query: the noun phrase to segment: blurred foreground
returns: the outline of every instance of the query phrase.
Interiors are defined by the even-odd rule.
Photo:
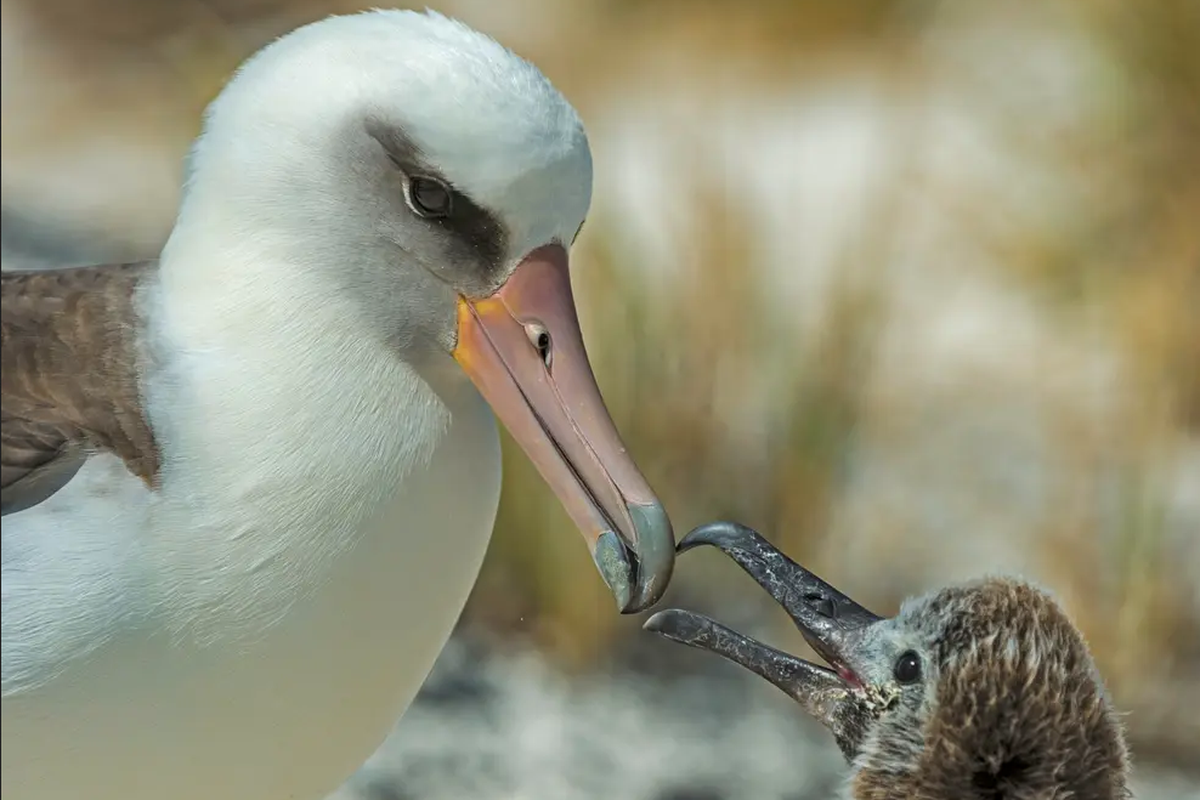
[[[625,439],[672,512],[678,532],[720,515],[758,527],[790,554],[883,614],[905,595],[983,572],[1020,572],[1053,589],[1086,633],[1127,724],[1140,772],[1175,768],[1200,775],[1200,284],[1200,4],[1186,0],[943,4],[881,0],[857,3],[586,0],[463,0],[435,4],[532,58],[580,108],[591,135],[597,170],[595,208],[576,249],[576,289],[595,372]],[[491,641],[486,658],[458,643],[364,781],[377,780],[377,799],[460,797],[803,798],[828,796],[842,769],[835,747],[780,695],[640,632],[640,620],[617,616],[577,534],[530,466],[509,448],[498,533],[459,638]],[[254,2],[3,0],[3,237],[5,269],[153,255],[171,226],[183,158],[204,106],[236,63],[274,35],[327,13],[360,7],[340,0],[258,0]],[[781,647],[805,653],[801,638],[731,564],[689,553],[666,599],[769,634]],[[1189,797],[1182,785],[1159,783],[1139,797]]]
[[[693,651],[650,672],[630,670],[570,681],[557,674],[534,652],[505,657],[461,639],[447,649],[421,695],[387,745],[332,800],[832,800],[845,776],[844,760],[826,731],[802,716],[778,690]],[[1198,784],[1182,775],[1150,768],[1136,769],[1132,789],[1137,800],[1195,800]]]

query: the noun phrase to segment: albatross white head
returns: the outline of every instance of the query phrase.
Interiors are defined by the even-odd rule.
[[[260,253],[287,264],[291,282],[318,296],[351,303],[350,312],[431,382],[469,378],[538,468],[581,530],[622,612],[636,612],[658,601],[672,572],[675,545],[666,513],[624,448],[597,389],[581,337],[570,285],[568,253],[590,206],[592,162],[586,135],[577,113],[540,71],[487,37],[433,12],[377,11],[323,20],[293,32],[250,59],[209,110],[204,134],[195,145],[179,223],[163,255],[163,282],[177,297],[205,293],[205,313],[254,314],[247,300],[262,272],[229,270],[212,274],[167,269],[172,257],[215,229],[237,247],[237,261],[246,264]]]

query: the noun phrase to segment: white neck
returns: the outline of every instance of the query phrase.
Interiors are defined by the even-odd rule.
[[[148,289],[149,343],[161,367],[146,388],[148,413],[163,445],[162,497],[152,526],[160,531],[147,545],[153,573],[170,588],[177,625],[200,637],[261,629],[284,612],[339,555],[356,544],[371,520],[394,498],[414,470],[427,470],[460,416],[492,427],[480,437],[484,452],[495,435],[493,422],[480,397],[449,356],[418,370],[365,327],[344,298],[325,292],[312,273],[258,261],[251,270],[225,255],[179,261],[168,247],[159,284]]]
[[[159,369],[145,386],[148,412],[163,446],[162,490],[107,517],[68,517],[53,537],[8,531],[35,550],[32,570],[5,574],[5,634],[10,635],[13,608],[33,623],[20,659],[5,648],[5,731],[5,787],[37,788],[13,796],[230,798],[319,797],[333,790],[377,746],[418,689],[460,615],[486,551],[500,495],[499,443],[491,413],[455,364],[418,369],[369,336],[333,300],[305,315],[290,314],[255,292],[254,281],[238,288],[252,295],[220,307],[221,284],[190,279],[207,264],[173,262],[144,298],[150,316],[147,343],[158,354]],[[89,598],[86,605],[55,601],[67,595]],[[201,294],[188,297],[175,286],[193,285]],[[286,291],[312,291],[302,280]]]

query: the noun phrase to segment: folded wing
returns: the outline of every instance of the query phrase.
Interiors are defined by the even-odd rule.
[[[5,515],[37,505],[66,485],[93,452],[110,452],[121,458],[128,470],[153,488],[158,470],[158,453],[153,433],[143,414],[138,380],[147,364],[141,345],[142,322],[137,303],[137,286],[157,265],[153,262],[127,264],[2,274],[2,404],[0,446],[0,510]]]

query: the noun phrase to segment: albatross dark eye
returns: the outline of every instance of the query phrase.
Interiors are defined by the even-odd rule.
[[[426,218],[442,218],[450,215],[452,203],[452,197],[449,188],[436,179],[419,177],[411,179],[409,189],[409,199],[414,211],[419,215]]]
[[[894,668],[894,677],[899,684],[911,684],[921,680],[922,666],[920,656],[915,652],[910,650],[903,653],[896,662]]]

